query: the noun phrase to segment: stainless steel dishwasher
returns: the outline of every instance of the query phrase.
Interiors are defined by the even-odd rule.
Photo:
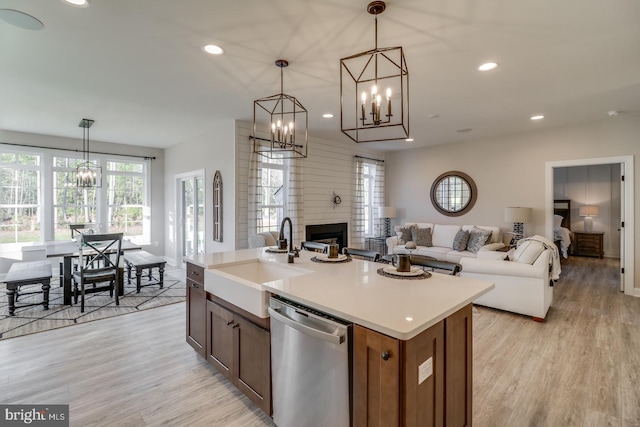
[[[352,324],[291,301],[278,297],[271,297],[269,311],[271,318],[271,352],[273,419],[278,427],[314,427],[318,426],[347,427],[351,424],[351,344]]]

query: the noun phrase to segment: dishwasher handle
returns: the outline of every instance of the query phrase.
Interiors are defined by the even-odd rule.
[[[344,335],[336,335],[318,330],[300,323],[270,307],[268,307],[268,311],[271,316],[282,323],[295,329],[307,335],[314,337],[318,339],[336,344],[342,344],[344,341]]]

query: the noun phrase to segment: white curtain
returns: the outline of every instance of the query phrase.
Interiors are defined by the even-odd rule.
[[[373,231],[375,236],[382,236],[384,227],[384,218],[379,217],[379,209],[385,206],[385,164],[381,161],[375,161],[375,174],[373,194]]]
[[[363,172],[364,160],[359,157],[355,157],[355,173],[356,175],[354,193],[353,214],[353,224],[351,228],[350,246],[358,248],[364,247],[365,227],[365,214],[364,203],[365,193]]]
[[[287,179],[287,198],[285,206],[285,215],[291,219],[293,227],[293,234],[292,241],[294,245],[300,247],[300,242],[305,239],[304,220],[304,212],[303,205],[304,201],[303,194],[303,165],[304,159],[296,158],[286,160],[288,172]],[[291,237],[287,236],[288,240]]]
[[[371,204],[372,228],[369,233],[376,236],[381,234],[384,219],[379,217],[379,207],[385,206],[385,169],[384,162],[365,158],[354,156],[355,166],[355,184],[354,193],[353,214],[350,241],[350,246],[363,248],[365,241],[365,223],[366,219],[365,214],[365,193],[367,190],[365,183],[364,169],[365,165],[369,167],[370,173],[374,176],[371,198],[372,206]]]
[[[262,227],[262,171],[260,167],[259,155],[253,152],[253,149],[250,154],[249,161],[248,186],[248,223],[247,228],[248,238],[251,239],[251,236],[255,236]]]

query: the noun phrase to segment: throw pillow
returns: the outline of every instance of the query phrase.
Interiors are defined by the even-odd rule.
[[[470,235],[469,231],[463,230],[459,230],[454,238],[452,249],[456,251],[464,251],[467,247]]]
[[[432,247],[431,228],[424,228],[412,227],[412,240],[419,246]]]
[[[408,241],[412,241],[412,232],[413,226],[410,226],[406,227],[399,227],[398,230],[398,243],[400,244],[404,244]]]
[[[482,246],[484,246],[491,236],[492,232],[489,230],[485,230],[474,227],[470,233],[469,240],[467,246],[467,250],[474,253],[478,252]]]

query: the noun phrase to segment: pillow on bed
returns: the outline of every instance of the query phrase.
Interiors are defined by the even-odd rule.
[[[554,214],[554,228],[558,228],[561,227],[562,222],[564,218],[560,215]]]

